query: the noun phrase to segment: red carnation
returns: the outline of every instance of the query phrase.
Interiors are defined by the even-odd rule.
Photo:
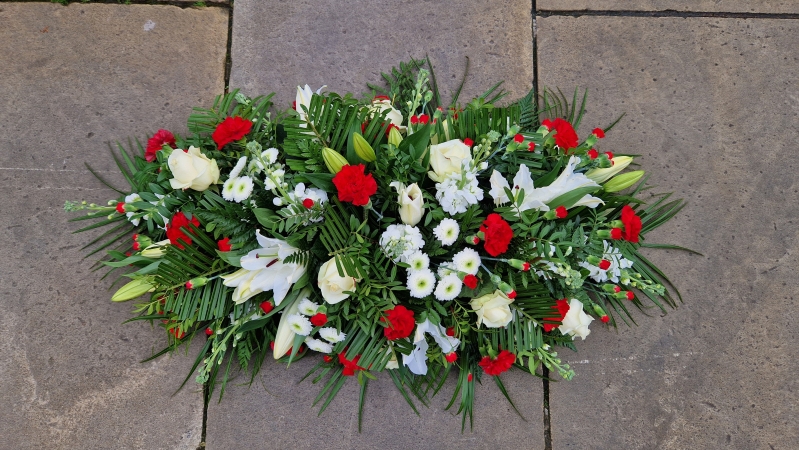
[[[528,145],[528,151],[534,151],[535,149],[536,144],[534,142],[530,142]]]
[[[310,322],[315,326],[322,326],[327,323],[327,318],[326,314],[322,313],[318,313],[316,314],[310,318]]]
[[[217,126],[216,130],[212,133],[212,137],[216,144],[218,149],[221,150],[227,144],[241,139],[251,131],[253,123],[249,120],[236,116],[234,117],[227,117]]]
[[[541,122],[541,126],[543,126],[548,129],[546,130],[551,130],[553,126],[552,121],[548,120],[550,119],[546,119]]]
[[[134,242],[132,246],[133,250],[135,251],[139,251],[140,249],[140,243],[138,242]]]
[[[347,376],[354,376],[356,370],[365,370],[364,368],[357,365],[358,360],[359,360],[361,355],[357,355],[351,360],[347,360],[344,353],[340,353],[338,356],[339,362],[344,366],[342,370],[342,375]]]
[[[509,224],[497,213],[491,213],[486,219],[480,227],[480,231],[484,233],[485,249],[490,255],[495,257],[507,251],[509,243],[513,237],[513,232]]]
[[[116,206],[116,210],[119,214],[123,214],[126,212],[124,207],[126,203],[122,202],[118,202]]]
[[[642,223],[640,217],[636,215],[634,210],[629,205],[625,205],[622,209],[621,214],[621,220],[624,225],[623,239],[633,243],[639,243],[639,234],[642,227]]]
[[[414,115],[413,114],[410,118],[410,123],[413,125],[415,125],[419,123],[419,119],[418,116]]]
[[[608,315],[604,315],[599,319],[604,323],[608,323],[609,321],[610,320]]]
[[[472,373],[468,373],[467,377],[467,381],[470,382],[474,381],[473,380],[473,375]]]
[[[408,337],[412,332],[415,325],[414,313],[401,305],[397,305],[393,309],[385,311],[386,315],[380,319],[382,322],[386,322],[388,326],[384,328],[384,334],[388,340],[395,340]]]
[[[483,369],[484,372],[489,375],[494,376],[498,375],[508,370],[516,360],[516,355],[506,350],[502,350],[495,359],[488,356],[483,357],[479,364]]]
[[[556,216],[558,219],[562,219],[567,217],[568,213],[567,209],[563,206],[561,205],[556,208],[555,211]]]
[[[605,137],[605,135],[604,131],[600,128],[596,128],[592,130],[592,132],[597,138],[601,138],[600,139]]]
[[[513,289],[510,293],[506,294],[508,298],[512,300],[516,298],[517,296],[517,292],[514,290]]]
[[[176,245],[179,249],[184,249],[183,242],[187,245],[192,245],[192,240],[183,230],[184,228],[188,228],[189,223],[193,224],[195,227],[199,227],[200,223],[196,216],[192,216],[191,220],[182,212],[177,212],[166,226],[166,235],[172,245]]]
[[[621,292],[621,288],[617,285],[613,287],[615,293],[617,293]]]
[[[230,243],[230,238],[228,237],[224,237],[226,238],[217,241],[219,251],[226,252],[230,251],[232,247]]]
[[[152,163],[156,158],[156,152],[161,151],[164,145],[168,145],[172,148],[176,148],[176,141],[174,135],[166,129],[159,129],[148,141],[145,153],[145,160]]]
[[[524,142],[524,138],[522,134],[517,134],[514,136],[514,140],[515,142],[520,144]]]
[[[457,360],[458,356],[456,352],[452,352],[445,355],[445,358],[448,363],[453,363]]]
[[[465,285],[471,289],[475,289],[476,288],[478,284],[478,280],[476,276],[471,274],[469,274],[464,277],[463,282]]]
[[[612,152],[608,151],[604,153],[609,160],[611,160],[614,158],[614,154]],[[611,161],[611,162],[615,164],[613,161]]]
[[[331,356],[327,355],[323,355],[323,360],[325,363],[329,363],[333,361],[333,358]]]
[[[259,304],[260,308],[264,313],[265,314],[269,314],[274,308],[274,304],[270,301],[265,301]]]
[[[607,260],[603,259],[604,260],[601,260],[599,264],[599,268],[602,270],[607,270],[610,268],[611,264],[611,262]]]
[[[427,124],[428,123],[430,118],[429,115],[425,114],[423,114],[418,117],[418,119],[419,123],[423,124]]]
[[[562,321],[565,316],[568,312],[570,308],[569,303],[567,299],[556,300],[556,306],[551,307],[558,310],[559,317],[555,317],[547,318],[549,320],[553,320]],[[551,331],[559,326],[559,324],[549,323],[543,323],[543,328],[545,332]]]
[[[213,334],[213,330],[209,327],[208,326],[205,330],[205,334],[208,336],[214,335]]]
[[[597,150],[593,149],[590,149],[587,153],[588,157],[592,160],[598,158],[599,155]]]
[[[574,148],[578,146],[578,137],[572,125],[567,121],[561,118],[556,118],[552,123],[552,127],[556,130],[555,141],[556,145],[565,151],[571,148]]]
[[[473,140],[469,138],[465,138],[463,141],[463,142],[466,146],[471,147],[473,146]]]
[[[615,240],[621,239],[622,237],[622,232],[621,228],[612,228],[610,231],[611,238]]]
[[[635,294],[631,291],[626,291],[626,295],[625,293],[627,299],[633,301],[635,297]]]
[[[365,167],[362,163],[357,165],[346,165],[333,177],[332,181],[338,191],[338,196],[341,201],[350,202],[354,205],[359,206],[363,206],[369,203],[369,197],[377,192],[377,184],[371,174],[364,174]]]
[[[449,327],[447,328],[446,329],[446,335],[452,337],[454,337],[455,333],[454,327]]]

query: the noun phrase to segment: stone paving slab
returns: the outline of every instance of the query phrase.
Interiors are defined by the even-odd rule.
[[[483,384],[476,387],[474,431],[470,433],[468,424],[461,435],[461,417],[454,414],[454,410],[444,411],[454,388],[454,378],[449,380],[427,408],[418,404],[419,416],[414,413],[386,374],[378,374],[378,380],[368,384],[361,434],[358,430],[358,379],[350,379],[324,413],[318,417],[318,407],[311,406],[320,388],[309,380],[297,383],[317,362],[316,358],[307,357],[288,368],[268,360],[252,387],[237,385],[229,386],[220,404],[213,400],[208,409],[207,450],[237,448],[290,448],[299,450],[321,448],[334,450],[353,449],[444,449],[543,448],[541,383],[539,379],[515,370],[501,376],[510,395],[527,421],[517,415],[489,377],[483,378]],[[242,375],[239,384],[250,379]]]
[[[296,95],[296,87],[308,84],[315,89],[325,85],[334,92],[367,93],[366,82],[382,82],[380,74],[411,58],[424,58],[427,53],[433,63],[444,101],[448,102],[462,78],[467,57],[471,57],[470,74],[460,99],[467,100],[482,93],[493,84],[504,79],[511,100],[526,95],[532,87],[532,19],[530,2],[517,0],[498,3],[451,0],[432,3],[420,0],[403,0],[390,6],[367,0],[359,0],[345,3],[302,0],[287,2],[266,2],[254,0],[240,0],[235,3],[232,54],[231,88],[240,88],[250,96],[275,92],[274,102],[279,109],[289,108]]]
[[[792,0],[759,0],[755,1],[749,0],[538,0],[536,5],[539,11],[580,11],[584,10],[595,11],[663,11],[670,10],[674,11],[707,12],[721,13],[725,12],[744,13],[769,13],[773,14],[788,13],[799,13],[799,3]]]
[[[639,154],[642,168],[648,170],[660,190],[688,200],[688,206],[677,218],[648,237],[651,242],[669,242],[698,250],[704,257],[673,251],[647,252],[681,290],[686,303],[662,318],[657,310],[648,311],[653,317],[635,314],[639,327],[620,326],[618,334],[595,326],[587,341],[578,343],[579,353],[566,356],[579,372],[573,381],[551,385],[553,449],[799,448],[799,383],[794,375],[799,371],[799,350],[791,343],[794,326],[790,314],[797,306],[795,271],[799,249],[796,226],[799,221],[799,189],[794,152],[798,138],[799,94],[796,82],[799,71],[799,21],[787,20],[696,19],[607,17],[551,17],[538,19],[539,75],[543,84],[568,90],[577,85],[589,88],[589,102],[582,132],[627,112],[627,116],[600,144],[600,149]]]
[[[138,362],[166,344],[164,333],[142,323],[121,325],[130,315],[131,304],[111,304],[107,280],[99,280],[103,272],[93,272],[81,249],[93,233],[73,235],[76,224],[65,223],[73,215],[63,212],[64,201],[85,199],[99,203],[115,195],[82,167],[85,160],[117,182],[106,141],[147,134],[163,126],[181,133],[192,105],[209,103],[222,88],[228,13],[220,8],[197,10],[166,6],[73,4],[67,7],[45,3],[1,3],[0,12],[0,89],[4,94],[4,108],[0,109],[0,229],[0,246],[5,254],[0,265],[0,428],[4,448],[159,449],[195,449],[201,441],[203,405],[202,395],[194,385],[172,396],[194,360],[180,354],[144,364]]]

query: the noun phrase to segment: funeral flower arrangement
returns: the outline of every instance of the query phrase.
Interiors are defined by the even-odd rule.
[[[323,411],[350,376],[364,387],[380,371],[390,377],[411,406],[438,391],[452,369],[458,370],[451,405],[471,421],[475,382],[490,376],[508,397],[499,375],[513,367],[538,375],[553,373],[570,380],[575,372],[558,357],[557,346],[573,347],[574,338],[586,339],[598,323],[630,322],[630,307],[675,305],[664,275],[640,253],[645,234],[671,218],[683,205],[664,196],[650,196],[648,204],[637,197],[644,187],[643,171],[628,170],[634,158],[600,145],[608,127],[577,135],[584,105],[548,91],[500,107],[496,103],[504,95],[497,85],[465,105],[442,103],[432,72],[420,61],[412,61],[384,75],[385,87],[371,86],[374,95],[366,99],[298,87],[294,107],[272,119],[270,96],[249,98],[236,91],[219,97],[211,109],[197,109],[189,118],[186,138],[161,129],[145,143],[112,151],[129,186],[105,206],[67,202],[67,210],[89,210],[73,220],[97,220],[81,231],[109,225],[109,229],[91,243],[109,255],[98,263],[124,278],[112,301],[138,300],[133,320],[147,320],[163,328],[170,343],[154,358],[196,338],[205,341],[191,374],[211,389],[224,386],[236,365],[256,376],[267,355],[283,364],[305,357],[319,358],[309,377],[322,385],[317,399]]]

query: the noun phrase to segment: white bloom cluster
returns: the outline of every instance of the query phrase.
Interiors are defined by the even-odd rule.
[[[440,182],[435,184],[436,190],[436,198],[439,202],[443,210],[451,215],[466,212],[469,205],[476,204],[483,199],[483,190],[478,186],[478,182],[476,177],[477,171],[468,167],[469,162],[464,160],[463,167],[463,171],[459,173],[455,172],[449,174]]]
[[[594,281],[599,282],[611,281],[618,284],[621,270],[632,267],[633,262],[623,257],[619,249],[615,248],[603,239],[604,250],[602,258],[610,262],[610,266],[607,270],[603,270],[596,266],[592,265],[585,261],[581,262],[580,266],[589,270],[589,275]]]
[[[248,176],[239,176],[246,165],[247,160],[247,156],[242,156],[239,160],[236,165],[231,171],[228,178],[223,185],[222,194],[223,198],[228,201],[233,201],[240,203],[247,199],[251,195],[254,186],[252,178]]]
[[[458,222],[450,218],[445,218],[432,230],[437,239],[441,242],[443,246],[448,246],[453,244],[457,241],[459,234],[459,227]]]
[[[379,243],[383,250],[396,262],[407,262],[409,257],[415,253],[424,246],[424,240],[419,228],[402,224],[400,225],[389,225],[380,237]]]

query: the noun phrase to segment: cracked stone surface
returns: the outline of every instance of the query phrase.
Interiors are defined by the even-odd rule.
[[[634,314],[639,326],[620,326],[617,334],[595,325],[586,342],[578,342],[579,354],[562,353],[578,371],[574,381],[551,385],[553,449],[658,448],[799,448],[799,423],[797,419],[799,351],[791,342],[793,326],[790,312],[796,308],[799,295],[794,281],[799,245],[797,238],[799,187],[792,152],[798,139],[799,93],[795,82],[799,73],[799,21],[769,20],[590,17],[539,17],[539,73],[543,84],[568,90],[576,86],[589,88],[589,104],[582,131],[608,123],[625,111],[627,115],[598,148],[642,155],[638,160],[660,190],[688,200],[688,206],[671,222],[649,235],[649,241],[674,243],[701,252],[704,256],[675,251],[651,251],[646,253],[670,276],[686,302],[663,317],[656,309]]]
[[[504,79],[509,100],[525,96],[532,86],[532,19],[530,2],[514,0],[500,3],[448,0],[433,4],[420,0],[403,0],[393,3],[391,8],[366,0],[350,1],[344,9],[337,3],[306,0],[279,3],[254,0],[240,0],[235,3],[232,57],[231,88],[240,88],[250,96],[276,92],[274,102],[279,109],[289,108],[295,97],[297,86],[308,84],[315,89],[325,85],[334,92],[367,93],[366,82],[380,83],[380,72],[387,72],[395,65],[413,58],[430,56],[445,103],[449,100],[461,81],[467,57],[471,58],[469,76],[460,98],[467,100],[482,93],[495,83]]]
[[[684,12],[708,12],[721,13],[725,12],[744,13],[770,13],[774,14],[787,13],[799,13],[799,3],[791,0],[692,0],[688,1],[680,0],[538,0],[536,5],[539,10],[558,11],[578,11],[582,10],[601,11],[623,10],[640,11],[664,11],[668,10]]]
[[[0,110],[2,152],[0,156],[0,246],[5,253],[0,265],[0,390],[0,432],[4,448],[85,448],[195,449],[201,440],[203,405],[201,393],[193,385],[172,396],[194,361],[181,353],[144,364],[138,362],[166,344],[165,333],[144,323],[122,324],[131,314],[132,304],[112,304],[103,271],[91,272],[92,261],[81,248],[95,233],[71,234],[79,226],[65,223],[71,215],[63,211],[64,200],[85,200],[101,203],[116,196],[82,166],[87,162],[119,185],[120,178],[107,151],[107,142],[134,136],[141,138],[161,127],[183,132],[191,106],[207,104],[222,90],[228,13],[220,8],[182,9],[172,6],[75,4],[66,7],[44,3],[1,3],[0,12],[0,90],[4,91],[5,107]],[[192,345],[192,352],[199,351],[198,342]]]

